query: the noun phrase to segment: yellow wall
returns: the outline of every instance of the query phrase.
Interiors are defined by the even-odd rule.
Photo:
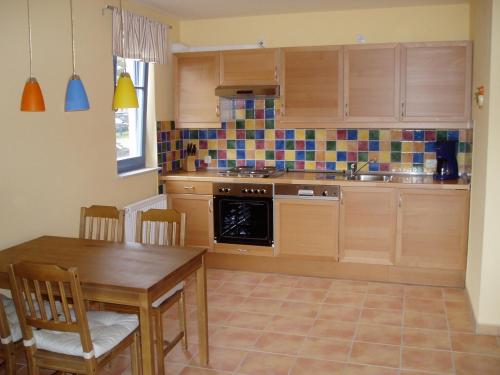
[[[113,90],[113,72],[111,48],[111,12],[102,15],[101,10],[109,3],[117,5],[119,1],[99,0],[74,0],[76,32],[77,71],[85,84],[91,107],[89,111],[68,113],[64,112],[64,100],[67,81],[71,74],[71,50],[69,4],[67,0],[32,0],[33,52],[33,74],[39,80],[44,94],[47,111],[42,113],[27,113],[18,111],[24,83],[29,76],[26,9],[26,1],[0,1],[0,49],[2,53],[1,67],[2,75],[0,135],[0,249],[43,234],[76,236],[77,232],[80,206],[96,203],[122,206],[130,202],[156,194],[157,182],[156,172],[125,178],[118,177],[116,171],[114,123],[114,113],[111,109]],[[143,8],[145,14],[155,13]],[[135,6],[134,11],[141,11],[141,7]]]
[[[463,40],[469,38],[468,4],[438,6],[408,7],[312,13],[284,14],[277,15],[180,21],[180,40],[189,46],[232,44],[251,44],[262,39],[267,47],[274,47],[355,43],[355,35],[361,33],[365,35],[367,43],[449,40]]]

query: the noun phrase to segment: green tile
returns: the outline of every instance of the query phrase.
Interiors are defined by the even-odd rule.
[[[245,120],[236,120],[236,129],[245,129]]]
[[[228,168],[232,168],[236,167],[236,160],[228,160],[227,162],[227,166]]]
[[[471,143],[467,143],[465,144],[466,148],[466,152],[468,153],[471,153],[472,151],[472,145]]]
[[[217,159],[217,150],[209,150],[208,152],[212,159]]]
[[[396,152],[401,152],[401,142],[399,141],[392,141],[391,144],[391,151]]]
[[[391,152],[391,162],[401,162],[401,153],[399,152]]]
[[[288,169],[294,169],[294,161],[286,161],[285,164],[285,168]]]
[[[306,130],[305,134],[306,140],[314,140],[315,138],[315,130],[312,130],[308,129],[310,130]]]
[[[189,138],[192,139],[198,139],[198,134],[199,136],[198,130],[189,130]]]
[[[234,140],[227,140],[227,149],[236,149],[236,141]]]
[[[246,139],[255,139],[255,131],[253,130],[246,130]]]
[[[292,140],[287,140],[285,146],[286,150],[293,150],[295,149],[294,145],[294,141]]]
[[[379,140],[379,130],[369,130],[369,140]]]
[[[253,109],[246,109],[245,114],[246,119],[254,119],[255,117],[255,113]]]
[[[266,149],[265,154],[265,159],[268,160],[274,160],[275,156],[274,155],[274,151],[267,151]]]
[[[266,109],[270,109],[274,108],[274,99],[266,99],[265,102],[265,107]]]
[[[274,120],[272,119],[266,119],[265,122],[265,129],[274,129]]]
[[[466,143],[464,142],[459,142],[459,152],[462,153],[466,152]]]
[[[326,144],[326,150],[331,151],[336,151],[336,141],[327,141]]]
[[[436,137],[438,141],[448,140],[447,139],[447,131],[443,130],[439,130],[437,131],[437,135]]]
[[[306,151],[306,160],[309,161],[314,161],[315,159],[315,151]]]
[[[358,152],[358,162],[364,162],[368,161],[368,152]]]

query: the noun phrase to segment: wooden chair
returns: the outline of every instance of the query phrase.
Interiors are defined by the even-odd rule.
[[[87,374],[93,375],[126,348],[131,347],[132,373],[138,375],[140,371],[140,360],[138,334],[138,315],[122,314],[110,312],[85,311],[83,298],[77,270],[73,267],[67,270],[54,265],[38,264],[24,262],[14,265],[9,265],[9,277],[14,301],[21,328],[30,374],[38,375],[40,367],[65,372]],[[58,312],[56,301],[60,301],[62,314]]]
[[[155,322],[155,332],[156,342],[155,346],[158,371],[160,375],[164,374],[164,358],[174,347],[178,342],[182,340],[183,349],[187,349],[187,341],[185,295],[184,290],[185,282],[181,282],[172,289],[157,300],[153,302],[153,318]],[[144,212],[137,212],[136,238],[136,242],[148,244],[174,246],[185,246],[185,237],[186,217],[185,213],[180,213],[172,209],[151,209]],[[180,327],[180,333],[170,342],[164,339],[162,315],[176,302],[178,303]]]
[[[4,359],[5,373],[7,375],[14,375],[16,372],[16,353],[23,351],[22,340],[22,335],[13,300],[0,294],[0,357]]]
[[[124,234],[124,211],[112,206],[93,205],[90,207],[81,207],[79,237],[83,239],[93,239],[117,242],[122,242]]]

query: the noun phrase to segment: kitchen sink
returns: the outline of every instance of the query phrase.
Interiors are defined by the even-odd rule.
[[[348,178],[349,180],[366,181],[378,181],[389,182],[393,179],[391,175],[385,175],[365,174],[358,174]]]

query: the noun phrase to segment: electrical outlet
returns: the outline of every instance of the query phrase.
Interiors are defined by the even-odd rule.
[[[204,163],[206,164],[210,164],[212,160],[211,156],[209,155],[208,155],[204,157]]]
[[[427,159],[429,160],[425,160],[425,168],[430,168],[428,169],[436,168],[437,164],[437,160],[435,159]]]

